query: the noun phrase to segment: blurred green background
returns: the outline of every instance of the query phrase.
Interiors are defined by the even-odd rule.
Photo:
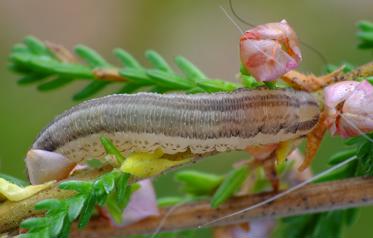
[[[39,131],[57,114],[77,103],[71,100],[71,95],[85,85],[80,82],[73,83],[62,89],[46,93],[39,93],[34,86],[21,87],[16,84],[17,76],[7,70],[7,56],[12,45],[20,41],[27,35],[33,35],[41,39],[59,43],[71,49],[76,43],[83,43],[95,49],[112,62],[116,62],[111,53],[112,49],[119,47],[126,49],[144,63],[143,52],[148,49],[155,49],[170,62],[176,54],[185,56],[207,73],[212,78],[219,78],[235,81],[235,75],[239,69],[238,42],[240,34],[219,8],[219,4],[229,9],[227,0],[185,1],[165,0],[151,1],[140,0],[132,1],[114,0],[110,1],[88,0],[75,1],[71,0],[59,1],[38,0],[24,1],[1,0],[0,5],[0,29],[1,33],[0,50],[0,77],[1,81],[0,92],[1,97],[0,104],[0,171],[25,178],[25,171],[23,160],[24,156]],[[240,16],[254,24],[258,24],[286,19],[295,30],[302,41],[306,42],[323,53],[330,63],[337,64],[348,62],[357,66],[372,59],[372,53],[356,50],[355,24],[359,19],[373,20],[373,1],[367,0],[350,1],[346,0],[283,1],[275,0],[255,1],[247,0],[233,0],[234,6]],[[236,159],[245,158],[244,153],[229,153],[210,158],[194,166],[206,171],[224,173]],[[362,209],[358,223],[346,231],[346,237],[367,237],[371,230],[373,208]],[[340,140],[328,138],[323,143],[314,166],[315,172],[326,167],[325,161],[332,154],[343,146]],[[321,74],[323,67],[323,61],[308,48],[303,48],[303,61],[300,71]],[[155,180],[159,195],[172,195],[178,192],[172,180],[172,173]],[[104,93],[114,92],[113,86]],[[248,28],[242,24],[243,29]]]

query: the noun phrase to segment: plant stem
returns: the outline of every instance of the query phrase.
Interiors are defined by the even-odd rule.
[[[367,178],[355,178],[323,183],[309,185],[271,203],[246,212],[234,217],[227,218],[226,220],[211,224],[211,226],[218,226],[230,224],[238,224],[246,222],[251,219],[264,218],[272,217],[273,218],[286,217],[295,215],[335,210],[373,204],[373,177]],[[274,195],[271,193],[262,193],[262,194],[237,197],[229,200],[217,209],[212,209],[208,201],[187,204],[176,208],[166,219],[160,231],[171,231],[185,229],[196,229],[197,227],[212,221],[218,218],[248,207]],[[71,237],[110,237],[134,234],[152,234],[167,213],[167,209],[163,209],[160,216],[146,219],[137,223],[121,228],[116,229],[109,225],[105,218],[99,217],[91,221],[89,225],[83,230],[74,230]]]

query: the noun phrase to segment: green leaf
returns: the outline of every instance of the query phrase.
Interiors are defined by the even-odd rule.
[[[152,63],[155,68],[161,71],[168,73],[173,74],[173,72],[169,65],[167,63],[163,58],[162,56],[161,56],[156,52],[152,50],[149,50],[145,52],[145,57]]]
[[[21,228],[31,230],[37,230],[41,228],[43,228],[49,225],[47,219],[42,217],[31,217],[21,222],[20,227]]]
[[[44,229],[40,230],[35,233],[33,233],[29,232],[24,234],[21,234],[17,237],[22,238],[50,238],[50,235],[48,229]]]
[[[131,195],[135,190],[139,188],[138,184],[133,184],[135,185],[125,186],[124,193],[121,198],[118,199],[118,192],[110,195],[107,200],[106,202],[106,206],[109,212],[117,224],[121,224],[124,210],[127,206],[130,199]]]
[[[357,151],[356,148],[354,148],[352,149],[343,151],[339,152],[338,152],[331,157],[330,158],[328,161],[328,164],[333,165],[337,164],[355,155],[356,155]]]
[[[94,50],[84,45],[77,45],[74,50],[76,54],[87,62],[90,66],[95,67],[107,67],[111,65],[100,55]]]
[[[100,141],[103,146],[105,150],[108,155],[112,155],[115,156],[116,159],[119,164],[121,164],[125,159],[122,155],[120,151],[116,148],[110,139],[104,136],[101,136],[100,139]]]
[[[177,90],[181,90],[190,88],[192,85],[190,82],[185,80],[178,76],[165,72],[155,69],[150,69],[152,70],[147,70],[146,72],[149,77],[153,79],[153,83],[159,86],[162,86],[166,88],[173,88]]]
[[[35,204],[35,209],[38,210],[52,210],[56,209],[61,208],[62,205],[60,200],[56,199],[45,199],[47,200],[43,200]]]
[[[58,77],[58,78],[53,79],[47,82],[43,83],[39,85],[38,86],[38,90],[43,91],[47,91],[59,88],[64,86],[68,84],[74,80],[73,78]]]
[[[230,172],[224,179],[224,180],[217,190],[212,198],[210,203],[212,208],[216,208],[223,203],[229,198],[239,189],[246,178],[247,178],[248,174],[248,168],[246,167],[240,167],[242,168],[235,169]]]
[[[58,234],[58,238],[68,238],[69,236],[69,235],[71,228],[71,224],[73,224],[69,221],[67,216],[65,216],[65,220],[63,224],[63,226],[61,230],[59,236]]]
[[[26,85],[41,81],[47,78],[47,76],[46,75],[34,74],[31,74],[24,76],[16,82],[20,85]]]
[[[182,197],[162,197],[157,199],[157,203],[159,207],[168,207],[176,205],[184,201],[186,199]]]
[[[142,68],[138,61],[130,54],[122,49],[115,49],[114,51],[114,55],[122,62],[124,66],[131,68],[142,69]]]
[[[128,185],[129,177],[130,179],[130,174],[126,173],[121,173],[117,180],[116,187],[116,202],[119,204],[125,203],[124,202],[126,198],[126,194]]]
[[[105,203],[107,199],[108,195],[105,191],[101,180],[101,183],[97,183],[100,185],[96,187],[95,188],[95,192],[94,192],[96,200],[97,205],[99,206],[103,206]]]
[[[91,168],[96,169],[100,168],[104,166],[104,162],[102,160],[96,159],[91,159],[87,160],[86,164]]]
[[[353,161],[344,167],[339,169],[316,180],[315,183],[325,182],[330,181],[347,178],[355,176],[357,165],[358,167],[358,163],[357,161]]]
[[[92,96],[100,91],[106,87],[109,83],[110,82],[104,81],[93,81],[90,83],[80,91],[73,96],[73,100],[82,100]]]
[[[184,190],[189,193],[196,195],[208,195],[212,193],[219,186],[223,179],[223,177],[212,174],[205,173],[192,170],[183,170],[175,174],[175,176],[176,180],[183,183],[184,187]]]
[[[24,41],[25,45],[30,49],[32,53],[39,55],[44,55],[49,54],[49,52],[46,46],[45,46],[43,42],[42,42],[36,38],[32,36],[29,36],[24,39]]]
[[[275,80],[274,82],[267,81],[269,82],[264,82],[264,84],[267,88],[272,89],[276,89],[277,88]]]
[[[344,216],[346,225],[349,226],[353,225],[358,219],[359,211],[359,209],[355,208],[351,208],[344,210]]]
[[[342,226],[339,224],[342,224],[343,215],[341,213],[344,211],[334,211],[332,212],[327,212],[322,214],[321,217],[318,222],[313,233],[314,237],[341,237],[341,231]]]
[[[373,31],[373,22],[367,21],[359,21],[357,24],[357,26],[360,30],[365,31]]]
[[[251,76],[251,74],[247,71],[246,67],[242,64],[240,64],[240,72],[242,75]]]
[[[185,74],[187,79],[193,81],[198,81],[202,79],[207,79],[206,75],[199,69],[187,59],[181,56],[177,56],[175,59],[175,62],[182,72]]]
[[[84,205],[86,198],[82,195],[80,195],[75,197],[70,200],[69,201],[68,216],[68,220],[71,222],[75,220],[79,215]]]
[[[358,48],[361,49],[368,49],[373,48],[373,40],[372,42],[368,41],[370,42],[366,41],[362,41],[364,42],[360,42],[358,45]]]
[[[12,53],[24,53],[29,54],[31,53],[29,48],[25,46],[27,45],[19,43],[14,45],[13,46],[11,50]]]
[[[25,68],[30,68],[34,72],[38,74],[47,74],[45,75],[54,74],[58,74],[62,76],[74,78],[94,78],[93,74],[90,69],[82,65],[76,64],[66,63],[62,63],[56,60],[43,56],[35,56],[27,54],[15,53],[10,56],[10,60],[16,64],[24,67]]]
[[[200,81],[196,82],[197,86],[201,87],[201,88],[210,93],[223,91],[224,92],[230,92],[235,90],[239,88],[240,87],[239,85],[234,83],[228,82],[221,80],[202,80],[204,81]]]
[[[49,72],[57,74],[62,77],[72,78],[83,79],[94,79],[95,77],[90,69],[82,65],[65,63],[60,63],[56,61],[50,61],[47,66],[47,72]],[[33,61],[33,63],[37,63],[41,64],[44,62],[39,62]]]
[[[84,228],[88,223],[92,215],[93,211],[93,210],[95,207],[96,201],[96,197],[94,193],[92,193],[88,195],[83,206],[79,220],[78,227],[80,228]]]
[[[66,214],[65,212],[61,212],[51,217],[49,217],[49,221],[51,225],[50,230],[50,234],[51,232],[52,237],[58,237],[59,234],[63,228]]]
[[[144,84],[153,84],[153,83],[146,73],[147,72],[143,69],[127,68],[119,70],[119,74],[124,77],[129,81],[133,83]]]
[[[284,234],[284,237],[289,238],[317,238],[312,236],[312,234],[319,219],[320,214],[315,214],[311,215],[304,215],[291,217],[283,218],[282,220],[285,224],[285,228],[282,234]]]
[[[102,182],[106,193],[108,194],[114,189],[115,183],[115,178],[113,173],[109,173],[109,174],[104,175],[102,179],[101,180]]]
[[[245,75],[243,74],[240,76],[241,82],[244,86],[244,87],[249,88],[256,88],[260,86],[263,86],[264,84],[260,82],[257,82],[254,77],[250,75]]]
[[[126,83],[125,86],[124,86],[116,93],[121,94],[130,94],[135,92],[146,85],[138,83]]]
[[[373,41],[373,32],[359,32],[358,31],[357,36],[360,40],[371,42]]]
[[[365,138],[361,136],[355,136],[357,137],[353,137],[346,140],[343,142],[347,145],[354,145],[362,143],[365,141]]]
[[[92,183],[90,182],[83,181],[69,180],[71,181],[66,181],[61,183],[59,186],[60,189],[69,190],[74,190],[80,193],[89,193],[92,189]]]
[[[108,211],[114,220],[116,224],[121,224],[122,220],[122,215],[124,208],[120,207],[120,206],[113,198],[113,196],[109,196],[109,197],[106,202],[106,206],[108,210]]]

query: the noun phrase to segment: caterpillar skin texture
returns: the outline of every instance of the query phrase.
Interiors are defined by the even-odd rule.
[[[104,155],[104,150],[100,144],[100,136],[108,136],[120,150],[126,153],[137,151],[151,152],[160,147],[168,155],[186,152],[193,155],[199,155],[234,150],[241,150],[250,145],[259,145],[276,143],[300,137],[308,133],[318,123],[320,111],[318,103],[310,93],[285,89],[273,90],[260,89],[256,90],[240,89],[230,93],[196,94],[192,95],[143,93],[128,95],[122,94],[108,96],[84,102],[68,110],[59,116],[41,132],[31,148],[57,152],[78,163],[85,159],[94,158]]]

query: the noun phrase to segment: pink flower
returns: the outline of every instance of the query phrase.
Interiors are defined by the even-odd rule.
[[[302,58],[297,37],[295,33],[285,20],[283,20],[279,23],[270,23],[258,26],[244,33],[240,39],[240,53],[241,61],[245,68],[255,77],[257,81],[271,81],[275,80],[284,74],[298,66]]]
[[[328,113],[328,121],[330,130],[333,135],[337,134],[344,138],[356,136],[373,130],[373,86],[367,81],[358,82],[352,81],[344,81],[332,85],[325,88],[325,103]]]

